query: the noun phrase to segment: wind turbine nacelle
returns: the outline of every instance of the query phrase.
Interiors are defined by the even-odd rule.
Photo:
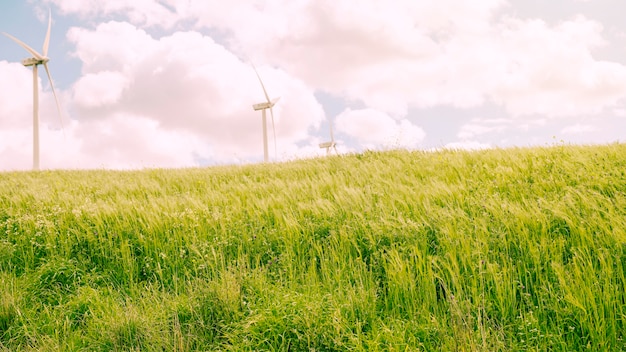
[[[27,58],[22,60],[21,63],[25,66],[31,66],[43,64],[47,63],[50,60],[46,57],[42,60],[32,57],[31,58]]]
[[[255,104],[253,105],[253,109],[256,111],[261,110],[268,109],[273,107],[274,103],[270,102],[263,102],[265,103],[261,103]]]
[[[320,143],[319,146],[321,148],[331,148],[335,146],[335,142],[330,141],[332,142],[328,142]]]

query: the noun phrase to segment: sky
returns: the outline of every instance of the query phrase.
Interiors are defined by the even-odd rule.
[[[256,67],[271,99],[281,97],[273,109],[276,140],[268,113],[269,161],[278,162],[327,155],[318,143],[329,141],[331,125],[339,154],[402,148],[412,150],[507,148],[567,144],[605,144],[626,140],[626,25],[623,0],[360,0],[133,0],[1,0],[0,5],[0,31],[10,34],[41,51],[51,13],[52,25],[48,64],[63,113],[59,116],[45,70],[39,69],[41,169],[118,169],[173,168],[256,163],[263,162],[262,115],[251,106],[266,100],[252,65]],[[33,89],[32,69],[19,63],[31,55],[6,36],[0,36],[0,171],[32,169]]]

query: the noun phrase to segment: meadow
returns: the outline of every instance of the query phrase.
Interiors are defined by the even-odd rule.
[[[0,351],[527,351],[626,350],[626,144],[598,146],[556,146],[532,148],[428,152],[384,151],[271,164],[169,170],[0,172]]]

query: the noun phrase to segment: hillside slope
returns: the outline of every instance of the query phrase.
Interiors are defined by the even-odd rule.
[[[626,144],[586,147],[564,146],[472,152],[446,151],[431,153],[399,151],[377,152],[276,164],[177,170],[112,171],[64,171],[0,173],[0,350],[139,350],[143,351],[244,350],[338,351],[413,350],[613,350],[626,349],[623,333],[626,329]]]

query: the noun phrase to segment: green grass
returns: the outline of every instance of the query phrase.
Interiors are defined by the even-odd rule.
[[[61,171],[0,173],[0,351],[190,351],[201,350],[246,351],[404,351],[408,350],[505,351],[626,350],[626,144],[588,147],[564,146],[472,152],[446,151],[431,153],[399,151],[375,152],[278,164],[174,170],[113,171]]]

